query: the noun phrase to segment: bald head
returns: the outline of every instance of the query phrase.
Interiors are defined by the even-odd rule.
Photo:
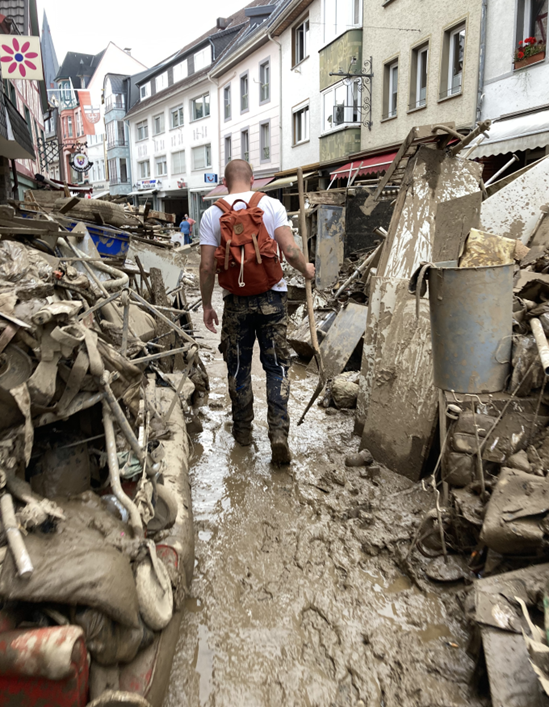
[[[228,163],[225,169],[224,176],[227,188],[230,191],[238,185],[245,186],[247,191],[250,187],[250,185],[253,178],[253,172],[249,163],[244,160],[238,159],[234,159]]]

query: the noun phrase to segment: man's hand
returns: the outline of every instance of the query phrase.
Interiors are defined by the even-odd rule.
[[[219,322],[217,314],[213,307],[211,305],[203,308],[203,320],[205,325],[207,329],[215,334],[217,330],[214,325],[219,325]]]
[[[315,265],[311,263],[307,263],[305,267],[305,271],[303,274],[306,280],[313,280],[315,276]]]

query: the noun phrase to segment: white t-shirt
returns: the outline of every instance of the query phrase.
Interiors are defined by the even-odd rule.
[[[268,196],[263,196],[257,205],[264,211],[263,222],[270,237],[274,239],[274,233],[277,228],[288,225],[287,211],[280,201]],[[224,212],[214,204],[203,214],[200,225],[200,245],[209,245],[219,247],[221,240],[220,217]],[[248,204],[255,192],[249,192],[229,194],[222,198],[231,206],[238,198]],[[287,288],[286,280],[282,279],[270,289],[285,292]],[[240,203],[235,206],[236,211],[244,208],[244,204]],[[225,290],[224,295],[229,294]]]

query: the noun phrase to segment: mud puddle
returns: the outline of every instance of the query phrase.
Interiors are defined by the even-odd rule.
[[[352,436],[353,416],[342,411],[331,417],[315,405],[300,428],[295,424],[317,382],[299,365],[292,366],[291,441],[294,461],[287,471],[275,470],[270,464],[263,374],[258,360],[253,371],[255,399],[254,443],[249,449],[238,446],[232,439],[224,363],[216,350],[207,363],[211,387],[210,404],[202,409],[203,432],[193,437],[194,451],[191,472],[196,538],[195,572],[164,707],[449,707],[486,705],[468,687],[474,665],[465,652],[469,637],[463,615],[461,587],[416,586],[401,569],[414,531],[432,499],[419,488],[386,469],[376,481],[360,477],[360,470],[344,467],[345,454],[358,448],[358,438]],[[197,328],[209,344],[216,345],[219,338],[205,332],[196,316]],[[223,308],[218,295],[218,315]]]

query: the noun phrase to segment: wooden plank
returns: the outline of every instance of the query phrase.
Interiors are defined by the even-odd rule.
[[[420,317],[416,320],[416,300],[408,293],[408,280],[399,280],[396,285],[392,310],[382,300],[376,342],[375,373],[361,441],[361,448],[369,448],[375,459],[394,471],[415,481],[419,480],[432,442],[437,417],[438,395],[433,383],[433,371],[431,353],[430,321],[428,300],[423,299],[420,304]]]
[[[346,197],[344,192],[332,190],[324,190],[326,191],[314,192],[307,192],[306,197],[310,204],[313,205],[322,204],[327,205],[344,206]]]
[[[482,201],[482,194],[479,190],[470,194],[440,203],[436,206],[432,262],[439,262],[456,260],[460,257],[466,238],[472,228],[478,228],[480,219],[480,212]]]
[[[68,212],[78,204],[80,200],[80,198],[75,196],[76,197],[71,198],[69,201],[62,205],[60,209],[59,210],[60,213],[64,214]]]

